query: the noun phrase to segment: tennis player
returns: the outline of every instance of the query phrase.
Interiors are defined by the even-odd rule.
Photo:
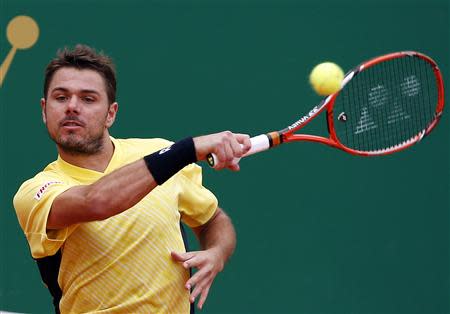
[[[108,130],[114,122],[119,104],[115,101],[116,85],[114,65],[109,57],[87,46],[78,45],[73,49],[64,49],[47,65],[44,86],[44,96],[41,100],[42,117],[51,139],[56,143],[58,158],[33,177],[22,184],[14,198],[14,204],[19,222],[28,241],[32,256],[37,261],[43,280],[52,294],[56,313],[190,313],[197,298],[198,308],[202,308],[215,277],[222,269],[235,248],[235,231],[229,218],[219,206],[216,197],[202,185],[201,168],[194,163],[203,160],[212,152],[219,157],[219,168],[240,169],[233,162],[234,157],[241,157],[251,146],[248,135],[226,132],[193,138],[189,137],[174,143],[161,139],[118,139],[111,137]],[[186,252],[181,221],[190,226],[198,237],[202,251]],[[198,270],[190,277],[191,268]]]

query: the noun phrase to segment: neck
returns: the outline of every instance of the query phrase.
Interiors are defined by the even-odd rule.
[[[104,136],[104,142],[102,148],[98,153],[92,154],[76,154],[69,152],[64,151],[61,147],[58,146],[58,152],[61,158],[65,161],[71,164],[79,167],[88,169],[100,172],[104,172],[108,165],[113,155],[114,151],[114,146],[109,136]]]

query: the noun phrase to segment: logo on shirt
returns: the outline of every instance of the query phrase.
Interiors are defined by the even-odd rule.
[[[63,183],[60,181],[51,181],[44,184],[44,185],[40,187],[38,191],[35,195],[34,198],[39,201],[50,185],[54,184]]]

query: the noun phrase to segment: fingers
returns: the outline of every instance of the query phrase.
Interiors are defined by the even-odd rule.
[[[195,256],[194,252],[179,253],[172,251],[171,254],[172,259],[173,259],[178,262],[184,262],[190,259]]]
[[[201,309],[202,309],[204,302],[205,302],[209,292],[210,286],[210,285],[206,287],[204,288],[206,289],[202,290],[201,296],[198,303],[198,308]]]
[[[237,140],[241,145],[242,151],[242,155],[244,155],[251,149],[251,145],[250,136],[246,134],[235,134]]]
[[[217,139],[218,141],[215,147],[213,152],[217,155],[219,162],[216,168],[223,168],[233,164],[233,159],[242,157],[242,149],[238,142],[233,133],[229,131],[225,131],[217,134]]]
[[[197,160],[204,160],[209,154],[213,153],[217,156],[216,161],[215,169],[219,169],[228,168],[234,171],[238,171],[239,167],[237,164],[240,158],[251,148],[250,137],[245,134],[233,133],[229,131],[225,131],[223,132],[194,138],[194,142],[196,150]]]
[[[199,285],[201,284],[196,285],[194,290],[191,294],[190,298],[190,302],[193,303],[195,302],[196,298],[200,295],[199,301],[197,305],[197,307],[201,310],[207,298],[212,282],[212,280],[207,282],[203,285]]]
[[[214,269],[211,264],[207,264],[202,267],[198,267],[198,271],[188,280],[185,286],[188,289],[194,288],[190,295],[189,301],[193,304],[199,295],[201,295],[197,307],[201,309],[208,295],[210,288],[215,277],[217,273]]]
[[[191,267],[195,266],[195,262],[196,252],[177,253],[172,251],[171,254],[172,259],[177,262],[181,263],[184,268],[187,269],[191,268]],[[191,288],[186,288],[189,289]]]
[[[207,276],[211,275],[212,271],[211,269],[206,269],[206,265],[205,267],[199,267],[195,266],[199,269],[198,270],[186,283],[186,288],[189,289],[193,287],[194,286],[198,287],[200,286],[199,283],[203,281]],[[195,297],[198,295],[195,295],[194,298],[195,300]]]
[[[250,150],[251,146],[250,136],[246,134],[234,133],[230,132],[231,136],[230,141],[230,145],[232,149],[234,158],[241,158]]]
[[[215,153],[217,157],[217,163],[215,167],[217,169],[221,169],[225,167],[226,156],[226,152],[224,148],[220,146],[215,148]]]
[[[183,253],[171,252],[171,255],[174,260],[182,264],[184,268],[188,269],[191,268],[196,268],[197,270],[193,276],[185,283],[185,288],[189,290],[193,289],[190,295],[189,299],[191,303],[194,303],[198,296],[199,297],[198,308],[201,309],[206,301],[211,286],[216,276],[221,269],[221,262],[219,257],[212,250],[206,251],[199,251]]]
[[[230,164],[232,165],[228,166],[228,170],[229,169],[233,171],[239,171],[240,169],[240,167],[238,163],[234,164]]]
[[[214,167],[217,169],[228,168],[234,171],[239,171],[240,169],[238,163],[240,158],[250,149],[251,145],[248,135],[244,134],[235,134],[229,131],[226,131],[218,134],[221,136],[220,141],[215,148],[218,161],[217,165]]]

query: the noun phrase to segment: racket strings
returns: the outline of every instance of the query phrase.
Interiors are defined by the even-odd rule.
[[[342,144],[352,149],[369,152],[377,152],[391,149],[406,145],[422,136],[424,132],[435,118],[436,107],[438,100],[438,94],[436,80],[433,69],[427,61],[417,57],[402,57],[383,62],[359,72],[353,79],[348,82],[336,99],[333,110],[335,119],[334,124],[337,137]],[[346,119],[344,121],[337,118],[341,113],[345,113]]]

